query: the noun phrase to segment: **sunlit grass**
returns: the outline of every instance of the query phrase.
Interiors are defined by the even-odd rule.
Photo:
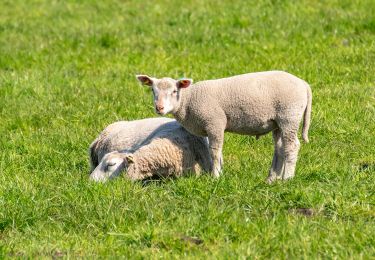
[[[375,7],[372,1],[218,1],[5,1],[0,4],[0,257],[87,256],[189,257],[236,258],[243,256],[254,258],[370,258],[375,256],[375,192],[375,72]],[[189,77],[196,81],[272,69],[285,70],[302,78],[311,84],[313,92],[313,118],[309,144],[302,145],[295,178],[289,182],[270,185],[264,183],[272,158],[272,138],[268,135],[256,141],[254,137],[226,134],[224,152],[225,164],[223,176],[217,181],[208,176],[184,178],[153,183],[146,186],[121,179],[102,185],[87,181],[89,144],[106,125],[117,120],[154,117],[149,90],[139,86],[134,75],[140,73],[156,76]],[[311,210],[312,214],[304,214],[304,208]]]

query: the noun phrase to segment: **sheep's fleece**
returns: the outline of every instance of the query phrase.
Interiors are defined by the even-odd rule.
[[[149,118],[131,121],[121,121],[113,123],[107,126],[91,144],[89,150],[89,155],[91,168],[90,173],[94,170],[105,155],[110,152],[124,150],[130,150],[144,142],[147,137],[158,128],[166,123],[175,122],[174,119],[159,117],[157,118]]]
[[[149,177],[158,176],[168,177],[169,176],[180,176],[184,173],[188,172],[200,173],[200,170],[209,171],[211,165],[207,138],[199,137],[193,135],[188,132],[177,122],[173,120],[162,125],[153,131],[144,141],[130,149],[122,151],[115,151],[108,153],[104,156],[99,164],[91,174],[90,179],[97,181],[105,181],[118,176],[126,169],[126,177],[132,180],[141,180]]]
[[[310,86],[300,78],[283,71],[266,71],[246,74],[225,78],[198,82],[192,85],[192,80],[188,79],[175,80],[171,78],[153,78],[146,75],[137,75],[138,81],[153,88],[155,110],[162,115],[171,113],[181,125],[193,134],[201,136],[208,136],[214,176],[219,177],[222,167],[222,158],[221,154],[224,138],[224,131],[242,134],[260,136],[272,131],[275,145],[274,156],[268,178],[268,183],[278,179],[288,179],[294,176],[295,166],[300,145],[297,136],[299,125],[304,116],[302,136],[307,143],[311,112],[312,96]]]

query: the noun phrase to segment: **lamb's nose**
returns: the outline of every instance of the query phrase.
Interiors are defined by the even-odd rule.
[[[158,105],[156,105],[156,110],[158,111],[162,111],[164,108],[164,106]]]

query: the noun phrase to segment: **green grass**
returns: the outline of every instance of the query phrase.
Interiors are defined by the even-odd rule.
[[[0,257],[26,257],[135,256],[139,258],[179,257],[220,258],[336,258],[369,259],[375,257],[375,57],[375,6],[372,0],[356,1],[197,1],[31,1],[1,0],[0,5]],[[302,78],[311,84],[313,92],[313,117],[309,144],[302,145],[295,178],[287,183],[264,184],[272,157],[272,142],[270,134],[256,141],[254,137],[226,134],[224,153],[225,163],[224,174],[217,181],[208,176],[184,178],[153,183],[145,187],[122,178],[103,185],[87,181],[88,165],[87,149],[90,143],[106,125],[117,120],[153,117],[151,93],[137,83],[134,74],[141,73],[157,76],[190,77],[196,81],[250,72],[274,69],[285,70]],[[311,208],[315,213],[309,217],[295,212],[300,208]],[[194,243],[183,236],[199,238],[203,243]]]

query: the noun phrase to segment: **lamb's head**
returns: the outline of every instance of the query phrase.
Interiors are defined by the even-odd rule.
[[[108,179],[112,179],[119,176],[123,171],[128,169],[133,163],[134,165],[133,155],[128,153],[124,153],[115,151],[105,155],[102,159],[100,163],[90,175],[90,179],[99,182],[104,182],[108,180]]]
[[[148,75],[136,75],[137,78],[143,85],[148,86],[152,89],[154,101],[155,109],[156,113],[163,115],[173,112],[179,107],[181,95],[181,89],[189,87],[192,83],[192,79],[183,79],[177,80],[170,78],[163,78],[159,79],[147,76]]]

